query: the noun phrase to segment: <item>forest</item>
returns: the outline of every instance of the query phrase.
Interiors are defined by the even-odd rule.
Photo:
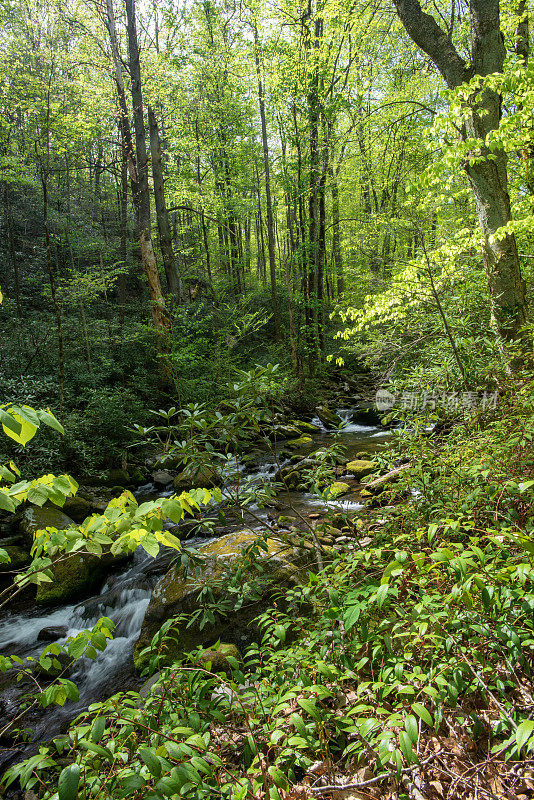
[[[534,797],[534,187],[534,61],[529,0],[0,0],[0,798],[15,800],[526,800]]]

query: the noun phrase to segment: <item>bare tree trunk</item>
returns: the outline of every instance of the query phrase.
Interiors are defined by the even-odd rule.
[[[491,297],[491,313],[494,326],[504,341],[512,341],[518,338],[527,316],[525,282],[522,277],[515,237],[512,233],[497,239],[494,234],[512,220],[508,190],[506,153],[501,149],[490,151],[486,144],[486,136],[499,127],[501,115],[501,96],[493,90],[485,89],[465,102],[470,113],[463,129],[463,139],[477,139],[479,144],[465,160],[465,169],[474,194],[477,216],[484,240],[483,251],[485,268]],[[455,48],[450,38],[432,16],[423,12],[419,0],[394,0],[398,14],[411,38],[434,62],[450,88],[456,88],[477,75],[484,76],[502,72],[506,53],[500,25],[499,0],[471,0],[470,7],[472,51],[472,66],[468,66]]]
[[[175,262],[169,218],[165,200],[161,148],[161,143],[156,118],[153,110],[149,106],[148,113],[153,184],[157,219],[163,262],[169,290],[179,302],[180,294],[180,284]]]
[[[261,74],[259,51],[259,41],[256,22],[253,26],[255,49],[255,57],[261,126],[266,200],[266,208],[268,243],[268,248],[273,316],[276,340],[280,340],[280,321],[277,292],[276,277],[275,241],[271,191],[269,153],[266,120],[264,91]]]
[[[149,286],[153,322],[157,332],[161,334],[165,333],[167,329],[167,324],[164,301],[151,236],[151,225],[150,200],[148,178],[148,161],[144,122],[139,51],[137,36],[134,0],[126,0],[127,23],[131,82],[135,137],[138,185],[137,189],[138,223],[142,262]]]

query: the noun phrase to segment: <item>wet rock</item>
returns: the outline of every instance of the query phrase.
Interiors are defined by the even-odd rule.
[[[180,491],[192,488],[212,488],[222,485],[222,479],[214,468],[207,466],[202,467],[193,474],[186,471],[183,471],[174,478],[173,485],[175,489]]]
[[[133,485],[138,486],[144,483],[147,478],[147,473],[137,466],[129,467],[129,474]]]
[[[162,470],[157,470],[152,473],[152,479],[155,484],[161,486],[165,486],[173,482],[173,477],[168,471]]]
[[[133,485],[132,478],[126,469],[118,468],[108,470],[104,475],[101,480],[102,485],[114,488],[119,487],[125,488]]]
[[[362,403],[359,408],[355,409],[352,415],[352,421],[357,424],[372,426],[377,426],[381,424],[381,415],[372,403]]]
[[[38,634],[37,639],[39,641],[56,641],[66,637],[68,630],[67,626],[49,626],[41,629]]]
[[[62,530],[75,525],[74,520],[61,511],[58,507],[51,505],[47,503],[41,507],[35,506],[29,506],[24,509],[23,515],[20,524],[20,530],[24,537],[25,544],[31,547],[33,543],[34,535],[37,531],[50,527]]]
[[[113,556],[108,553],[99,558],[93,555],[82,553],[74,553],[66,556],[57,562],[52,568],[53,576],[52,582],[40,584],[37,589],[36,602],[40,605],[52,605],[62,603],[72,599],[80,599],[99,586],[112,566],[124,560],[125,556]]]
[[[274,429],[270,438],[274,438],[280,440],[284,439],[299,438],[302,432],[297,425],[289,424],[277,424]]]
[[[356,459],[347,464],[346,467],[347,472],[351,473],[356,479],[360,480],[375,471],[377,467],[376,463],[370,460]]]
[[[278,526],[282,529],[289,529],[297,522],[296,518],[292,516],[280,515],[277,520]]]
[[[167,641],[165,663],[172,663],[185,652],[214,641],[221,640],[238,646],[261,635],[252,624],[252,620],[268,607],[273,593],[298,582],[301,568],[307,562],[303,551],[273,538],[266,541],[267,551],[258,556],[261,572],[247,561],[243,567],[243,581],[250,586],[240,607],[235,609],[234,595],[225,588],[232,570],[236,567],[245,549],[255,543],[256,537],[251,531],[238,531],[203,546],[196,552],[202,563],[194,574],[185,576],[180,564],[175,564],[157,584],[152,595],[135,649],[134,660],[137,669],[142,669],[149,660],[149,653],[141,654],[142,650],[148,647],[161,626],[167,619],[183,615],[169,631],[171,637]],[[220,603],[220,609],[215,618],[201,628],[202,616],[191,623],[191,614],[198,609],[200,591],[207,587],[211,590],[214,601]]]
[[[342,423],[341,417],[326,406],[325,405],[317,406],[316,411],[317,416],[326,428],[335,428],[339,427]]]

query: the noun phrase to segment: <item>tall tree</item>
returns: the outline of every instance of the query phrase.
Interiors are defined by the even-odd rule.
[[[153,109],[149,106],[148,113],[153,184],[157,219],[163,263],[169,289],[179,303],[180,297],[180,283],[177,272],[172,242],[172,238],[168,212],[165,199],[165,195],[160,137],[156,117]]]
[[[482,89],[474,87],[465,102],[468,115],[461,129],[463,139],[471,143],[471,151],[464,160],[465,169],[474,195],[477,215],[483,238],[484,263],[491,297],[493,323],[499,335],[505,340],[516,340],[526,320],[526,286],[522,277],[515,236],[511,232],[497,237],[496,233],[511,221],[506,152],[501,148],[489,148],[488,135],[499,128],[501,117],[501,94],[486,84]],[[410,37],[432,60],[442,75],[450,89],[456,89],[476,76],[483,78],[495,73],[502,73],[506,54],[500,22],[500,0],[470,0],[471,50],[471,64],[467,63],[453,44],[450,34],[442,29],[432,15],[423,12],[419,0],[393,0],[399,16]]]
[[[155,328],[160,333],[166,332],[167,326],[164,301],[151,236],[151,218],[148,176],[148,162],[144,118],[139,51],[134,0],[126,0],[128,45],[135,137],[138,182],[137,189],[138,229],[143,267],[147,278],[151,301],[152,316]]]

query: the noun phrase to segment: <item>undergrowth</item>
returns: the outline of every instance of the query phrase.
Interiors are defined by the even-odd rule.
[[[411,463],[383,493],[370,496],[367,510],[353,520],[353,548],[337,554],[321,573],[309,573],[307,583],[286,592],[259,621],[264,638],[249,648],[241,661],[228,656],[226,673],[212,673],[209,663],[200,667],[194,653],[172,667],[161,670],[146,699],[132,691],[91,706],[65,735],[7,773],[5,783],[19,782],[45,800],[140,798],[146,800],[168,798],[288,799],[316,797],[477,798],[530,797],[534,788],[534,699],[533,695],[534,615],[532,505],[534,486],[534,382],[509,392],[491,418],[481,415],[466,420],[445,437],[430,434],[424,426],[399,440],[397,456]]]

